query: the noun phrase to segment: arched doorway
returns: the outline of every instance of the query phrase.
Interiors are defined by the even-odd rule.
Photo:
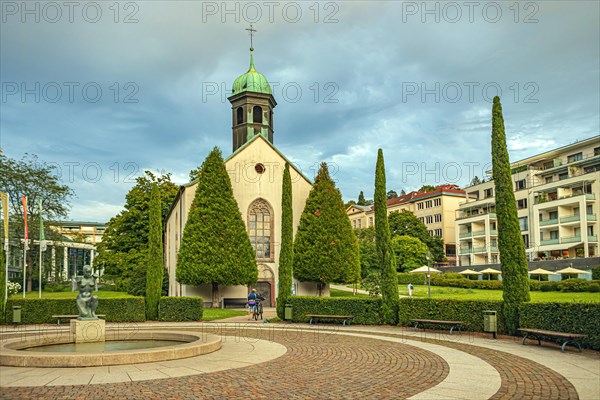
[[[274,273],[269,266],[262,264],[258,264],[258,281],[256,285],[256,288],[259,294],[261,294],[265,299],[263,305],[267,307],[273,307],[275,303],[275,296],[274,277]]]

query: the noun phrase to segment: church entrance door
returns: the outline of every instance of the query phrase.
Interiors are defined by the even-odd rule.
[[[265,298],[264,303],[263,301],[263,306],[268,307],[272,307],[271,300],[271,283],[269,282],[261,282],[259,281],[256,286],[257,292]]]

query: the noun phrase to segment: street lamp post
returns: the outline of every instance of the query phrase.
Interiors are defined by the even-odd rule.
[[[428,294],[428,298],[431,298],[430,285],[430,271],[431,257],[432,255],[430,251],[427,251],[426,255],[427,263],[427,276]]]

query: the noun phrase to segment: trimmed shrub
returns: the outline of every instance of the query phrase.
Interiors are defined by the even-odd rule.
[[[118,289],[116,285],[114,284],[102,284],[104,285],[99,285],[98,288],[99,291],[110,291],[114,292],[115,291],[119,291],[116,289]]]
[[[550,281],[546,282],[541,282],[540,285],[540,289],[542,292],[559,291],[559,282],[555,281]]]
[[[559,290],[563,292],[584,292],[588,291],[589,286],[590,282],[588,280],[576,278],[570,278],[572,279],[567,279],[559,282],[558,285]]]
[[[520,326],[526,328],[549,330],[572,333],[585,334],[589,336],[581,341],[582,346],[600,350],[600,329],[598,329],[598,321],[600,321],[600,303],[586,302],[571,302],[569,303],[526,303],[521,306],[520,319]]]
[[[22,323],[29,324],[56,323],[56,319],[51,318],[52,315],[78,315],[78,310],[74,299],[12,299],[7,302],[6,321],[8,322],[12,321],[12,306],[21,306],[22,319]],[[106,314],[105,318],[107,322],[141,322],[145,321],[145,307],[144,298],[140,297],[132,298],[117,298],[101,299],[98,304],[97,314]]]
[[[595,293],[600,292],[600,284],[596,283],[593,283],[589,285],[589,292],[591,292]]]
[[[401,325],[412,325],[410,319],[432,319],[441,320],[462,321],[465,323],[464,330],[473,331],[483,331],[484,318],[483,311],[488,310],[495,310],[497,314],[498,333],[505,333],[506,329],[503,316],[503,301],[471,301],[431,299],[402,298],[400,301],[399,320]],[[435,326],[436,329],[448,330],[448,328],[444,326]]]
[[[158,317],[159,321],[177,322],[188,321],[201,321],[203,314],[203,309],[204,299],[201,297],[161,297],[159,303]]]
[[[420,274],[404,273],[402,272],[397,274],[398,278],[398,284],[401,285],[409,285],[407,284],[411,283],[414,285],[419,285],[426,284],[426,277],[424,274]]]
[[[592,279],[595,280],[600,280],[600,265],[591,270],[592,274]]]
[[[292,304],[293,310],[292,322],[307,322],[311,319],[305,315],[308,314],[335,315],[351,315],[354,317],[350,323],[356,324],[373,325],[383,324],[382,309],[382,298],[349,298],[339,297],[335,298],[325,297],[301,296],[293,296],[288,299],[288,303]],[[337,321],[331,320],[332,324]]]
[[[43,288],[44,291],[49,293],[54,292],[64,292],[71,291],[71,284],[51,283],[47,283]]]

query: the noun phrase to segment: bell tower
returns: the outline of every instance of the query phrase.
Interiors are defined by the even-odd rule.
[[[272,90],[266,78],[255,69],[253,51],[255,50],[250,46],[250,65],[248,71],[236,79],[233,84],[232,94],[228,99],[232,106],[232,117],[233,153],[256,135],[261,135],[272,144],[273,142],[273,110],[277,104],[272,94]],[[252,47],[252,35],[255,31],[251,25],[249,29],[251,37],[251,45]]]

